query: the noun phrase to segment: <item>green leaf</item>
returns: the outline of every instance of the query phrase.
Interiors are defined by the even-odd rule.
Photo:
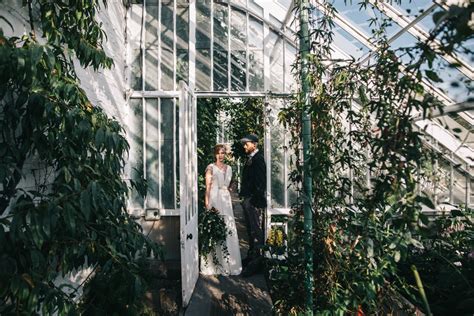
[[[433,203],[430,198],[426,196],[422,196],[418,195],[415,199],[415,201],[426,205],[428,207],[432,209],[435,209],[435,207]]]
[[[394,260],[395,262],[399,262],[401,257],[401,255],[400,251],[396,250],[398,251],[395,251],[394,256]]]
[[[82,191],[80,197],[80,205],[81,211],[84,215],[86,219],[87,220],[91,219],[90,218],[91,210],[91,201],[89,192],[86,190],[84,191]]]
[[[424,246],[423,245],[419,240],[412,238],[410,241],[411,244],[415,247],[420,249],[424,249]]]
[[[63,169],[64,175],[64,179],[66,183],[69,183],[71,181],[72,177],[70,172],[68,168],[64,167]]]
[[[431,81],[436,82],[443,82],[443,81],[438,75],[436,72],[429,70],[425,70],[425,73],[426,75]]]

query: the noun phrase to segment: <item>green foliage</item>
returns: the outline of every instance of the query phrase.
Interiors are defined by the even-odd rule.
[[[334,7],[325,1],[326,13],[312,22],[312,47],[309,79],[312,89],[310,108],[312,127],[310,158],[306,162],[310,166],[313,190],[312,203],[313,208],[314,288],[315,313],[326,315],[354,313],[361,309],[368,314],[381,314],[397,295],[403,294],[423,309],[411,272],[402,270],[414,263],[420,272],[429,297],[447,298],[436,277],[426,276],[431,271],[452,271],[454,262],[466,257],[462,264],[465,270],[458,274],[460,280],[470,276],[472,264],[467,258],[472,249],[472,225],[465,225],[458,232],[463,248],[453,240],[445,256],[439,248],[446,232],[439,231],[433,235],[427,235],[428,218],[421,211],[422,204],[434,207],[429,198],[418,191],[419,181],[418,174],[425,162],[431,159],[414,124],[414,113],[428,114],[430,110],[439,108],[442,103],[426,91],[422,83],[423,77],[435,82],[442,79],[433,63],[436,53],[428,43],[420,43],[400,51],[391,50],[385,34],[390,21],[376,18],[370,21],[374,36],[371,41],[377,48],[369,65],[362,65],[353,60],[340,60],[336,63],[328,63],[332,35]],[[288,238],[288,255],[285,261],[275,262],[272,268],[273,297],[276,311],[280,313],[297,313],[303,311],[304,303],[302,296],[305,272],[302,208],[300,204],[295,206]],[[281,114],[293,136],[296,157],[300,157],[301,113],[305,106],[298,95],[292,106]],[[464,36],[462,40],[450,38],[460,32],[450,32],[450,24],[446,22],[444,30],[437,29],[434,35],[443,38],[443,46],[449,51],[449,45],[459,45],[472,35]],[[463,281],[458,289],[464,291],[455,301],[460,304],[471,294],[472,283]],[[302,161],[297,159],[292,179],[297,183],[302,181]],[[438,256],[445,257],[430,268],[421,263],[424,259]],[[410,64],[402,64],[401,54],[412,56]],[[372,6],[368,1],[360,1],[361,8]],[[456,258],[455,250],[461,252]]]
[[[420,232],[423,236],[421,248],[409,253],[406,260],[399,265],[400,273],[405,278],[409,280],[409,284],[415,284],[410,272],[410,266],[415,265],[422,276],[424,285],[430,304],[431,309],[434,315],[440,315],[451,313],[458,315],[469,315],[474,309],[474,258],[473,247],[474,243],[473,210],[465,211],[454,209],[449,213],[430,221]],[[422,306],[422,301],[416,290],[410,287],[407,294],[417,305]]]
[[[226,103],[222,110],[227,115],[228,119],[225,123],[227,128],[228,136],[232,141],[231,145],[233,154],[236,160],[240,158],[240,161],[244,161],[246,156],[241,143],[240,144],[240,139],[246,135],[252,133],[258,135],[260,140],[258,145],[261,151],[263,147],[264,125],[264,119],[263,115],[264,107],[263,100],[258,98],[241,99],[240,102],[230,102]]]
[[[116,265],[106,270],[98,271],[95,277],[85,284],[84,291],[85,298],[82,302],[81,307],[81,315],[155,315],[145,304],[143,298],[145,294],[146,282],[144,272],[147,270],[143,262],[135,262],[126,267]]]
[[[211,163],[215,161],[214,150],[214,146],[216,145],[217,135],[220,129],[218,118],[219,113],[227,102],[230,101],[223,99],[217,99],[198,99],[197,106],[197,127],[198,133],[197,137],[198,141],[198,173],[200,177],[200,188],[204,189],[204,173],[207,166]]]
[[[18,314],[76,314],[82,311],[76,303],[76,290],[67,295],[65,286],[54,281],[86,266],[93,266],[97,278],[115,278],[126,275],[128,280],[133,280],[136,287],[132,295],[140,294],[136,265],[135,261],[153,251],[157,256],[161,251],[141,233],[141,227],[126,213],[126,204],[129,187],[121,177],[129,145],[123,135],[123,130],[118,122],[90,103],[75,74],[72,58],[76,57],[83,66],[110,67],[111,61],[102,50],[101,45],[104,34],[94,17],[100,6],[96,1],[29,1],[31,34],[19,37],[6,37],[0,29],[0,206],[0,311],[1,315]],[[39,10],[41,26],[46,42],[41,45],[36,38],[31,7]],[[110,288],[111,292],[118,290],[111,297],[120,296],[120,288]],[[88,292],[88,301],[101,293]],[[22,183],[22,179],[35,181],[31,185]],[[137,300],[137,295],[128,300]]]
[[[219,211],[213,208],[209,210],[205,209],[199,212],[199,223],[198,227],[199,233],[199,253],[207,262],[209,253],[211,255],[214,265],[220,265],[216,250],[220,248],[224,258],[228,260],[229,254],[226,241],[228,235],[232,233],[226,226],[224,219],[219,215]]]

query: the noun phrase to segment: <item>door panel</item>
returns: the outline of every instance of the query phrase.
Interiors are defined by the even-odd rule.
[[[197,199],[197,142],[196,119],[196,99],[185,83],[181,81],[180,86],[181,93],[179,104],[179,141],[180,159],[179,166],[180,218],[181,261],[182,291],[182,295],[183,307],[187,307],[199,275],[198,252],[198,222]]]

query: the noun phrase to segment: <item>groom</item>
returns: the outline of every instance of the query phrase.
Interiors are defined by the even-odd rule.
[[[260,271],[263,267],[263,263],[262,248],[264,243],[263,222],[264,209],[266,206],[266,167],[263,154],[258,148],[258,137],[253,134],[249,134],[240,140],[243,145],[245,153],[249,156],[243,169],[242,175],[240,196],[242,197],[242,205],[247,224],[247,230],[249,237],[249,250],[247,256],[243,261],[244,269],[241,275],[245,277],[252,275]]]

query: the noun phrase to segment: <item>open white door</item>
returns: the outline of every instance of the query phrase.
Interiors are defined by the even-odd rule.
[[[179,179],[180,205],[180,231],[181,253],[182,300],[183,307],[187,307],[199,275],[198,250],[198,211],[197,198],[198,194],[197,185],[197,146],[196,113],[196,99],[193,93],[184,82],[180,81],[180,88],[181,91],[179,103]]]

